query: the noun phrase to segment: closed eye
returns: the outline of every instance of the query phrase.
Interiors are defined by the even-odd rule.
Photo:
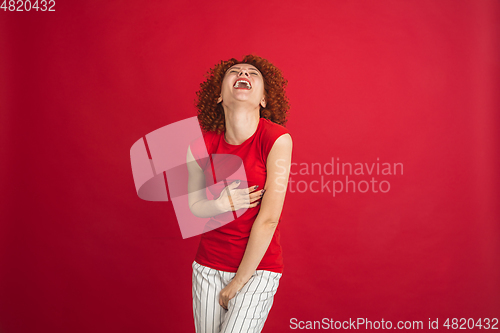
[[[251,72],[250,74],[258,76],[259,75],[258,72]],[[229,73],[236,73],[239,71],[232,69],[234,70],[230,70]]]

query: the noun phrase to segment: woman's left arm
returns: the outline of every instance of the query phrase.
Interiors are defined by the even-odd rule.
[[[232,281],[221,291],[220,295],[219,302],[222,307],[227,308],[227,304],[252,276],[257,268],[268,248],[278,224],[285,198],[291,166],[292,146],[292,140],[290,134],[282,134],[275,142],[268,156],[266,166],[267,171],[266,182],[264,188],[266,190],[262,198],[259,212],[256,219],[253,224],[245,252],[236,274]]]

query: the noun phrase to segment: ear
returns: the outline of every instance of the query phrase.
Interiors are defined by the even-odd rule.
[[[261,101],[261,103],[260,103],[264,109],[266,107],[266,103],[265,96]]]
[[[222,96],[219,96],[218,101],[217,99],[217,103],[218,105],[221,101],[222,103]]]

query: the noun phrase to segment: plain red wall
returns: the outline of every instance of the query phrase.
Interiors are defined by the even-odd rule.
[[[455,318],[498,318],[500,314],[499,139],[499,36],[500,6],[498,1],[313,1],[293,3],[284,0],[260,2],[162,2],[116,1],[56,2],[56,12],[0,12],[0,121],[1,127],[0,332],[194,332],[191,292],[191,267],[200,237],[182,240],[171,203],[143,202],[135,192],[129,157],[131,144],[156,128],[196,115],[194,97],[206,71],[220,60],[252,53],[265,57],[281,69],[289,81],[290,115],[288,125],[294,141],[294,163],[326,163],[337,157],[343,162],[360,163],[386,162],[404,164],[404,175],[378,177],[391,183],[389,193],[305,193],[287,193],[281,225],[285,270],[264,332],[290,332],[290,319],[309,320],[363,318],[371,320],[419,320]],[[319,179],[317,175],[294,175],[293,180],[308,182]]]

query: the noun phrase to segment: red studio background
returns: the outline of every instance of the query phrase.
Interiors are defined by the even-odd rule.
[[[194,96],[208,69],[221,60],[253,53],[272,61],[286,76],[291,107],[288,125],[294,142],[292,186],[287,193],[281,224],[285,269],[264,332],[299,331],[315,320],[347,321],[362,318],[375,322],[422,321],[426,332],[430,322],[438,320],[438,330],[446,331],[445,319],[481,320],[500,318],[499,106],[500,5],[498,1],[346,1],[177,2],[99,1],[73,2],[55,0],[55,12],[0,10],[1,205],[0,240],[0,332],[194,332],[191,291],[191,267],[200,237],[182,239],[171,202],[143,202],[136,193],[130,163],[131,144],[155,129],[196,115]],[[319,174],[312,164],[326,165],[332,162],[366,165],[365,174],[348,176],[360,187],[332,194],[321,181],[337,181],[338,190],[347,175]],[[397,165],[391,174],[381,174],[383,165]]]

